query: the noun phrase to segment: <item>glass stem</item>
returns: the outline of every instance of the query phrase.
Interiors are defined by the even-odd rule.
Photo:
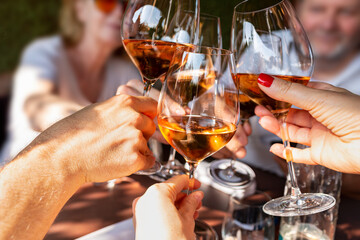
[[[235,174],[234,169],[234,165],[235,161],[236,161],[234,156],[233,155],[230,161],[230,166],[227,168],[226,175],[228,178],[232,178],[234,175]]]
[[[169,174],[173,174],[173,169],[175,165],[175,159],[176,151],[172,146],[170,152],[170,153],[168,161],[165,166],[164,169],[165,170],[166,168],[166,170]]]
[[[145,81],[144,79],[143,83],[144,81],[144,87],[143,96],[148,97],[149,97],[151,87],[151,83],[149,81]]]
[[[288,164],[288,170],[290,175],[291,185],[291,197],[298,200],[298,196],[302,193],[301,192],[298,186],[295,174],[295,172],[293,164],[293,157],[290,144],[288,130],[287,125],[285,121],[286,116],[285,116],[280,119],[280,124],[281,136],[283,141],[285,152],[285,157]]]
[[[196,163],[194,163],[188,162],[189,168],[189,185],[187,191],[187,195],[191,194],[192,193],[194,189],[195,179],[194,175],[196,168],[198,164]]]

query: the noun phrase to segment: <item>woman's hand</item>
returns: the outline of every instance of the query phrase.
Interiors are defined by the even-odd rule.
[[[261,90],[274,99],[291,103],[304,110],[290,109],[287,120],[290,141],[310,146],[310,148],[302,149],[292,149],[294,161],[309,164],[319,164],[335,170],[347,173],[360,173],[360,106],[360,96],[351,93],[344,89],[334,87],[328,84],[322,83],[309,83],[308,87],[299,84],[288,82],[275,77],[270,87],[266,87],[260,84]],[[266,129],[280,136],[280,127],[278,122],[266,108],[257,106],[256,113],[260,118],[260,124]],[[270,151],[279,156],[284,157],[284,147],[280,144],[276,144],[272,146]]]
[[[189,182],[189,178],[185,175],[179,175],[181,176],[176,176],[162,183],[156,184],[149,188],[142,197],[136,199],[133,203],[134,223],[136,230],[136,240],[147,239],[155,239],[159,240],[172,239],[189,239],[194,240],[195,236],[194,232],[195,220],[198,216],[197,210],[201,207],[201,201],[204,195],[201,191],[194,192],[187,196],[183,193],[181,191],[188,188]],[[200,183],[195,180],[195,189],[200,188]]]

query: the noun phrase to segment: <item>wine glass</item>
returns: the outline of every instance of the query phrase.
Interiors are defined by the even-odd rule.
[[[179,67],[173,68],[168,73],[161,92],[158,105],[158,122],[159,128],[164,137],[173,148],[183,156],[189,165],[189,175],[190,181],[188,193],[192,192],[193,186],[194,172],[198,164],[205,158],[210,156],[225,146],[235,133],[239,119],[239,109],[238,105],[228,104],[226,97],[228,92],[237,92],[235,84],[232,79],[233,61],[233,56],[231,52],[227,50],[204,47],[195,47],[192,52],[184,51],[178,59],[176,52],[173,61],[179,64]]]
[[[191,44],[196,44],[198,39],[200,6],[200,0],[175,1],[163,0],[130,0],[123,17],[122,26],[122,38],[124,47],[130,57],[135,65],[140,71],[144,85],[144,90],[143,95],[148,97],[151,86],[159,79],[164,79],[170,65],[175,49],[186,49],[191,48]],[[137,172],[137,174],[149,175],[153,174],[161,169],[161,164],[156,161],[154,166],[149,169]],[[186,17],[186,11],[192,11],[194,15],[193,21],[187,23],[187,29],[184,29]]]
[[[231,150],[230,152],[225,145],[225,149],[231,157],[230,162],[228,159],[216,160],[212,161],[210,167],[210,174],[215,181],[227,187],[236,187],[243,186],[247,184],[251,181],[253,177],[244,165],[237,162],[235,154]],[[240,123],[243,127],[244,124],[249,122],[249,118],[255,115],[255,108],[257,104],[251,100],[248,96],[240,92],[238,93],[229,93],[228,101],[230,101],[234,103],[237,102],[240,104]]]
[[[200,13],[199,36],[199,40],[198,45],[201,46],[211,47],[218,48],[222,48],[222,39],[220,19],[219,17],[210,14]],[[169,158],[167,164],[163,165],[162,169],[156,175],[156,179],[161,180],[165,180],[170,178],[175,175],[186,174],[187,170],[181,165],[176,164],[175,156],[177,151],[171,147]],[[195,16],[194,12],[187,12],[186,17],[186,21],[182,21],[185,23],[189,22],[194,21]],[[188,31],[187,28],[192,26],[188,24],[184,24],[184,29]]]
[[[256,1],[247,0],[238,4],[234,10],[231,41],[231,48],[234,52],[236,65],[236,73],[235,82],[240,90],[255,102],[268,108],[279,121],[281,126],[281,133],[285,149],[285,153],[288,164],[289,173],[291,177],[291,195],[275,199],[270,201],[264,205],[264,211],[270,215],[283,216],[295,216],[312,214],[324,211],[334,206],[335,200],[332,196],[319,193],[311,193],[301,194],[295,178],[293,164],[293,159],[285,120],[291,104],[271,99],[258,88],[257,80],[260,73],[270,74],[282,79],[306,85],[310,79],[313,69],[313,56],[310,44],[292,6],[288,0],[276,1],[264,1],[260,2]]]

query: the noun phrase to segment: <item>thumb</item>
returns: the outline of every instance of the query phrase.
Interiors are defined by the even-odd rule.
[[[179,206],[179,211],[180,215],[184,217],[186,219],[193,219],[193,217],[200,203],[204,196],[204,193],[200,191],[197,191],[192,193],[183,199]]]
[[[328,94],[326,90],[322,90],[310,88],[298,83],[294,83],[289,81],[283,80],[263,73],[258,76],[258,84],[261,90],[270,97],[277,100],[290,103],[298,107],[303,109],[308,110],[312,109],[317,103],[320,98],[321,100],[324,95]]]

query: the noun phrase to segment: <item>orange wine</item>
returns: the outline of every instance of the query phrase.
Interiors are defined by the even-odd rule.
[[[169,89],[172,93],[173,96],[179,96],[181,105],[185,105],[194,99],[199,97],[205,93],[208,89],[212,87],[215,83],[216,72],[209,70],[210,71],[205,71],[201,69],[194,69],[190,70],[178,71],[169,75],[167,80]]]
[[[148,40],[128,39],[123,40],[126,51],[129,55],[134,63],[137,67],[143,76],[144,80],[152,83],[159,79],[163,81],[166,74],[169,68],[174,54],[177,48],[181,46],[186,50],[192,47],[189,45],[181,44],[177,43],[158,40]]]
[[[236,107],[239,102],[240,106],[240,117],[242,122],[247,121],[250,117],[255,115],[255,108],[257,104],[244,94],[238,94],[238,93],[234,91],[229,90],[225,92],[225,96],[226,100],[228,106]]]
[[[158,122],[159,128],[167,141],[173,147],[191,163],[197,163],[216,152],[227,144],[233,136],[236,130],[236,126],[234,124],[225,122],[219,119],[209,117],[194,115],[189,115],[185,116],[158,116]]]
[[[259,75],[257,74],[236,74],[234,78],[235,83],[238,89],[239,89],[257,104],[262,105],[266,107],[277,117],[282,115],[286,113],[291,106],[291,104],[284,102],[275,100],[267,96],[264,92],[259,89],[257,80]],[[278,75],[274,75],[275,77],[280,78],[284,80],[305,85],[309,82],[310,78],[311,77],[296,76]]]
[[[239,94],[240,108],[240,116],[242,121],[246,121],[251,117],[255,115],[255,109],[257,105],[254,101],[252,101],[249,97],[244,94]]]

